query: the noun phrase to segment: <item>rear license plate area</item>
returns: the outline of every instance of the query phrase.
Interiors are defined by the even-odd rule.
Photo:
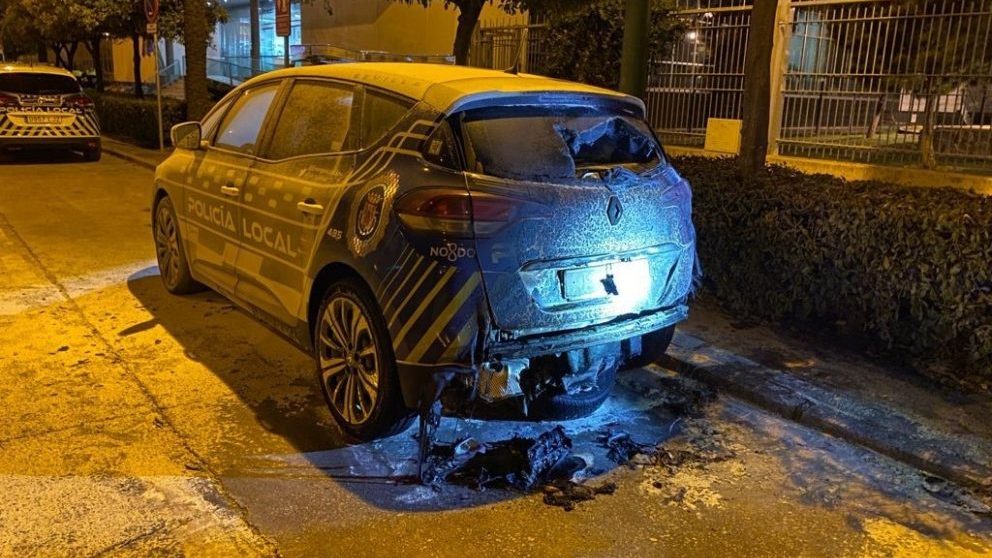
[[[60,115],[36,115],[27,115],[25,118],[28,125],[60,125],[64,117]]]
[[[622,293],[630,294],[635,291],[647,291],[650,287],[650,275],[647,259],[624,261],[559,270],[562,298],[570,302],[594,299],[612,296],[618,296]]]

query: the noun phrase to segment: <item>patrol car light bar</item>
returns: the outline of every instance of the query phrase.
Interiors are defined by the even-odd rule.
[[[492,234],[500,229],[513,217],[517,204],[514,199],[487,194],[478,194],[470,195],[467,191],[437,188],[424,188],[411,191],[396,202],[395,209],[401,221],[410,228],[422,232],[432,232],[461,237]]]

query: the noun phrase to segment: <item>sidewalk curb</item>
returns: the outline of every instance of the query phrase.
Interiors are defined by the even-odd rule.
[[[963,487],[987,493],[992,489],[992,442],[972,437],[958,436],[932,430],[919,421],[872,401],[866,401],[848,394],[809,382],[787,372],[770,368],[719,348],[691,335],[678,331],[661,363],[681,373],[785,418],[855,444],[862,446]]]
[[[101,139],[102,151],[108,154],[128,161],[154,171],[157,165],[157,163],[127,152],[122,146],[128,145],[118,141],[104,137]]]

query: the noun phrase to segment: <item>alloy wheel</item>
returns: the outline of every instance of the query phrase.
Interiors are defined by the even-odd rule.
[[[360,425],[368,420],[377,402],[379,383],[379,356],[369,321],[358,304],[347,296],[338,295],[327,302],[320,320],[318,332],[318,362],[320,369],[320,376],[331,404],[339,416],[352,425]]]
[[[168,287],[173,288],[178,284],[180,273],[180,256],[178,232],[174,216],[165,203],[159,203],[155,223],[155,242],[161,276]]]

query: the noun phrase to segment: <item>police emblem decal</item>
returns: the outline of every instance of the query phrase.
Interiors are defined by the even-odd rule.
[[[385,195],[385,189],[383,185],[377,185],[365,194],[359,202],[358,213],[356,222],[355,233],[359,239],[366,240],[372,236],[379,224],[381,217]]]
[[[389,218],[388,208],[396,194],[399,183],[398,175],[391,171],[384,175],[371,180],[359,188],[352,202],[348,218],[348,225],[345,231],[348,238],[348,245],[353,254],[359,257],[363,257],[375,250],[385,235]]]

